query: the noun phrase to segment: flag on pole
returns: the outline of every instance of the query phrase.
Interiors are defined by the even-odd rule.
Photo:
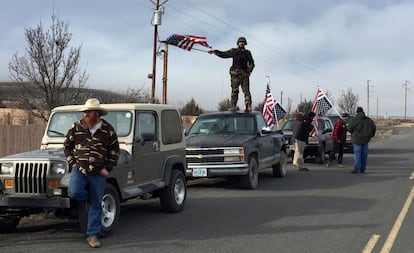
[[[271,92],[269,84],[267,84],[265,99],[263,109],[263,115],[269,127],[273,127],[274,125],[275,120],[274,111],[274,107],[275,105],[273,96]]]
[[[198,44],[205,47],[211,48],[211,47],[207,42],[207,41],[206,37],[202,37],[190,35],[184,35],[174,34],[167,38],[166,42],[165,43],[173,45],[189,51],[193,48],[194,44]]]
[[[287,112],[286,111],[279,103],[279,102],[275,101],[271,92],[269,84],[267,84],[266,93],[263,109],[263,115],[269,127],[273,127],[275,123],[276,123],[285,116]]]
[[[327,111],[329,111],[333,106],[323,91],[319,88],[318,87],[315,100],[312,106],[311,111],[315,113],[316,115],[313,119],[312,123],[314,127],[310,135],[314,137],[318,136],[318,130],[317,132],[318,126],[318,117],[321,116],[325,115]]]
[[[279,104],[280,103],[276,101],[275,107],[274,109],[276,117],[276,121],[278,121],[283,118],[284,118],[287,113],[285,109]]]
[[[321,116],[325,115],[325,113],[333,107],[332,103],[329,100],[323,91],[319,88],[318,87],[316,98],[313,105],[311,111],[315,113],[317,116]]]

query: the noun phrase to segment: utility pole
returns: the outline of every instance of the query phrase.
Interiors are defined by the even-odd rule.
[[[151,104],[155,102],[155,94],[156,74],[156,62],[157,54],[158,34],[158,25],[161,25],[161,16],[162,18],[163,10],[159,8],[169,0],[165,0],[161,5],[158,0],[154,1],[150,0],[155,6],[154,14],[152,22],[152,24],[154,27],[153,49],[153,63],[152,74],[148,75],[152,80],[151,100]]]
[[[409,81],[406,80],[403,85],[405,92],[404,107],[404,120],[408,119],[407,118],[406,113],[407,115],[407,95],[408,85]]]
[[[370,90],[369,92],[370,81],[372,80],[367,80],[367,106],[366,113],[367,111],[367,116],[369,116],[369,98]]]
[[[280,99],[280,103],[282,106],[283,102],[283,91],[281,91]]]
[[[164,58],[163,79],[163,104],[167,104],[167,79],[168,61],[168,43],[165,42],[165,48],[166,49],[162,50]]]
[[[379,103],[379,99],[377,96],[376,105],[376,117],[378,120],[379,116],[378,111]]]

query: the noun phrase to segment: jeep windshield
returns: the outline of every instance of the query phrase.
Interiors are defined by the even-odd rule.
[[[47,133],[48,137],[63,137],[67,135],[68,129],[72,126],[74,122],[79,121],[83,116],[83,112],[56,112],[51,115],[50,122],[48,126]],[[104,119],[110,123],[115,129],[118,137],[123,137],[129,135],[131,129],[133,117],[131,112],[127,111],[108,111],[108,114],[102,117]]]
[[[230,134],[251,135],[255,135],[254,128],[254,120],[253,116],[239,115],[227,115],[220,114],[216,115],[211,115],[200,117],[196,120],[191,128],[188,133],[189,136],[194,135],[201,135],[224,134]]]

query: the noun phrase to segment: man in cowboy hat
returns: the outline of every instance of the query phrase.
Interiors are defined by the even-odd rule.
[[[230,102],[231,106],[230,110],[235,111],[236,109],[240,85],[245,97],[245,110],[246,112],[251,110],[251,99],[249,79],[251,73],[255,67],[253,58],[251,52],[245,48],[247,42],[245,37],[239,37],[237,41],[237,48],[233,48],[226,51],[210,50],[208,53],[217,55],[218,57],[225,58],[233,58],[233,63],[230,68],[231,84],[232,93],[231,91],[231,100]]]
[[[81,207],[88,208],[88,219],[86,233],[87,240],[90,247],[95,248],[101,247],[98,239],[101,229],[102,205],[101,203],[104,192],[106,182],[105,178],[117,163],[119,155],[119,145],[117,136],[113,126],[99,117],[107,114],[106,110],[102,108],[98,99],[92,98],[87,100],[84,106],[79,110],[83,112],[83,118],[79,121],[75,122],[68,131],[64,145],[64,152],[70,167],[71,172],[68,189],[68,195],[72,198],[78,201]]]

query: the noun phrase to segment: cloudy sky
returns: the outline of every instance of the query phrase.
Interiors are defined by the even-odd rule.
[[[270,76],[270,84],[274,97],[287,107],[287,101],[291,99],[293,108],[302,100],[313,100],[316,94],[317,87],[330,94],[334,103],[344,91],[350,89],[359,96],[359,105],[367,109],[367,80],[369,80],[369,115],[404,116],[404,82],[408,81],[407,116],[414,117],[414,95],[412,87],[414,80],[414,38],[412,30],[414,23],[414,1],[410,0],[277,0],[273,1],[253,0],[160,0],[165,9],[161,24],[158,28],[160,41],[175,33],[206,36],[210,45],[215,49],[226,50],[236,46],[238,36],[245,36],[255,61],[256,67],[251,76],[251,89],[254,105],[262,101],[265,96],[266,76]],[[23,56],[27,45],[24,36],[24,28],[34,28],[41,22],[45,28],[49,28],[51,16],[53,12],[70,25],[70,30],[73,34],[71,47],[82,45],[81,67],[89,74],[88,87],[123,92],[130,88],[143,88],[151,93],[151,80],[146,77],[152,70],[152,62],[154,27],[151,23],[155,6],[151,0],[2,0],[2,17],[0,21],[0,81],[9,81],[8,64],[14,53]],[[193,50],[189,52],[170,45],[168,60],[168,103],[181,107],[192,98],[205,110],[216,110],[219,102],[230,96],[230,81],[228,70],[231,64],[231,59],[222,59],[204,52]],[[163,58],[157,58],[157,83],[155,91],[157,98],[162,98],[162,76]],[[239,106],[243,104],[243,97],[240,91]]]

